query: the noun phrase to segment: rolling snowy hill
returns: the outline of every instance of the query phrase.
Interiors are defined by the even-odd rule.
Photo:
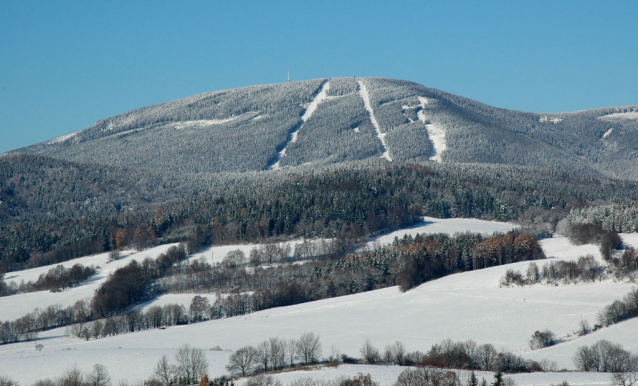
[[[111,371],[114,380],[147,378],[162,354],[172,356],[176,349],[186,343],[205,349],[211,365],[210,372],[216,376],[225,373],[224,367],[231,352],[247,344],[255,345],[269,337],[296,338],[304,332],[311,331],[321,336],[325,357],[333,350],[359,357],[359,349],[367,338],[379,348],[398,340],[403,342],[408,350],[426,350],[443,339],[462,340],[472,339],[478,343],[491,343],[498,349],[507,349],[528,358],[555,360],[560,368],[572,369],[571,357],[577,347],[603,339],[619,342],[633,352],[638,352],[638,320],[629,320],[579,338],[574,335],[581,320],[588,320],[593,326],[598,312],[613,301],[621,298],[635,285],[627,282],[604,281],[589,283],[552,286],[539,284],[522,287],[501,287],[498,283],[508,267],[524,271],[529,262],[520,263],[455,274],[423,284],[403,294],[395,287],[292,306],[270,309],[241,316],[188,325],[139,332],[88,341],[66,336],[64,328],[43,333],[38,342],[44,345],[43,351],[35,351],[33,342],[0,346],[0,372],[25,384],[60,372],[74,364],[87,371],[94,363],[102,363]],[[83,298],[94,283],[52,294],[38,293],[0,298],[0,319],[7,319],[20,312],[19,303],[39,308],[52,301],[70,301]],[[406,229],[403,233],[442,231],[451,233],[471,230],[488,233],[511,229],[511,224],[459,219],[440,220],[430,218],[419,228]],[[540,266],[558,260],[574,260],[587,253],[601,259],[596,245],[573,246],[562,236],[541,241],[544,253],[552,259],[537,261]],[[547,384],[570,380],[578,384],[606,383],[609,378],[599,374],[534,374],[520,376],[520,384]],[[98,264],[104,267],[98,275],[97,282],[114,267],[125,263],[132,258],[158,255],[166,246],[130,255],[113,263],[104,264],[104,254],[80,259],[85,264]],[[535,330],[550,329],[567,342],[547,349],[530,351],[528,341]],[[381,378],[383,386],[391,384],[399,370],[392,368],[379,370],[365,365],[327,370],[329,377],[352,372],[371,372]],[[227,251],[237,248],[252,248],[244,245],[203,252],[207,259],[218,259]],[[12,280],[32,278],[47,267],[12,273]],[[627,245],[638,246],[638,235],[624,233],[623,239]],[[305,376],[301,374],[281,375],[284,380]],[[378,239],[384,243],[401,232]],[[218,345],[225,351],[210,351]],[[158,304],[167,300],[159,297]]]

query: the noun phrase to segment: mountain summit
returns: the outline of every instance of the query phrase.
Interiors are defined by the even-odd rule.
[[[628,178],[638,178],[638,106],[615,107],[569,113],[549,114],[523,112],[491,107],[472,100],[407,81],[379,78],[332,78],[251,87],[207,93],[135,110],[99,121],[87,129],[13,152],[34,153],[67,160],[115,166],[123,166],[163,172],[239,172],[280,169],[308,165],[321,165],[380,158],[389,161],[432,161],[450,163],[494,163],[550,168]]]

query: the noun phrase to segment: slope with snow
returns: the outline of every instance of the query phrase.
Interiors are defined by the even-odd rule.
[[[428,132],[429,137],[432,143],[434,151],[434,155],[431,156],[430,159],[440,163],[442,162],[442,154],[446,149],[446,145],[445,132],[441,126],[431,123],[427,124],[427,119],[423,111],[428,102],[427,98],[419,96],[418,98],[420,105],[417,114],[418,119],[425,124]]]
[[[158,330],[152,330],[88,341],[66,337],[62,328],[42,334],[43,351],[36,352],[32,342],[0,346],[0,373],[25,383],[58,373],[74,363],[86,370],[95,363],[104,363],[115,378],[141,379],[149,376],[155,363],[164,354],[171,356],[176,348],[187,343],[207,350],[213,375],[222,375],[230,351],[209,351],[217,345],[226,350],[235,350],[247,344],[255,345],[269,337],[296,338],[309,330],[321,336],[324,357],[333,350],[359,357],[359,349],[367,338],[379,349],[398,340],[409,350],[425,351],[443,339],[462,340],[472,339],[478,343],[492,343],[498,349],[511,350],[528,358],[555,360],[561,368],[574,368],[570,358],[577,347],[603,339],[619,342],[633,352],[638,352],[638,320],[631,320],[601,330],[580,339],[573,335],[582,319],[594,324],[598,312],[613,301],[621,298],[635,285],[631,283],[610,281],[553,286],[539,284],[532,286],[504,288],[499,286],[499,280],[509,268],[525,271],[529,262],[515,264],[456,274],[425,283],[403,294],[395,287],[287,307],[276,308],[236,317]],[[425,218],[429,223],[403,231],[403,233],[423,233],[427,229],[452,233],[470,230],[483,233],[511,229],[514,225],[472,220],[436,220]],[[573,260],[589,252],[601,260],[598,248],[593,245],[572,246],[566,238],[556,237],[541,241],[542,248],[551,259],[536,262],[541,266],[555,260]],[[519,385],[557,383],[569,377],[579,384],[607,383],[601,374],[570,374],[552,375],[520,375]],[[535,330],[551,329],[558,337],[571,340],[549,349],[529,351],[528,341]],[[626,244],[638,246],[638,235],[621,235]],[[396,375],[392,369],[383,384],[389,385]],[[395,236],[385,235],[378,242],[389,242]]]
[[[359,93],[364,103],[365,108],[369,114],[372,124],[375,129],[378,138],[381,143],[382,155],[381,157],[389,161],[393,161],[389,154],[389,150],[385,139],[386,133],[382,133],[379,125],[375,117],[373,108],[370,103],[370,99],[368,91],[365,84],[362,80],[358,80],[359,89]]]

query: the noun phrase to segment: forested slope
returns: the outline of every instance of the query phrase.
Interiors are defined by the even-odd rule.
[[[73,161],[167,172],[192,173],[260,171],[271,168],[277,160],[280,166],[321,165],[379,158],[385,150],[393,161],[422,161],[431,159],[448,163],[491,163],[521,165],[627,178],[638,178],[638,106],[614,107],[570,113],[550,114],[523,112],[491,107],[475,101],[407,81],[379,78],[334,78],[253,87],[213,92],[135,110],[99,121],[86,130],[15,151],[25,153],[35,153]],[[364,105],[363,85],[370,103],[369,112]]]

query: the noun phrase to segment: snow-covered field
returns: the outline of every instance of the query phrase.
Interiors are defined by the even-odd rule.
[[[149,377],[156,362],[164,355],[172,356],[176,348],[186,343],[205,349],[211,365],[210,372],[214,377],[224,373],[230,351],[210,351],[216,345],[225,350],[235,350],[247,344],[255,345],[269,337],[296,338],[309,330],[321,336],[324,356],[328,356],[333,349],[356,357],[365,340],[369,338],[376,347],[381,348],[398,340],[403,342],[408,350],[426,350],[443,339],[462,340],[472,339],[478,343],[491,343],[498,349],[508,349],[531,359],[546,359],[556,361],[559,368],[573,369],[571,357],[577,347],[604,339],[621,343],[631,352],[638,352],[638,320],[627,321],[580,338],[573,336],[582,318],[594,324],[598,312],[613,301],[622,298],[634,284],[608,281],[583,284],[554,286],[538,285],[523,287],[501,288],[498,282],[508,268],[525,271],[529,263],[521,263],[452,275],[426,283],[403,294],[396,287],[287,307],[277,308],[237,317],[157,330],[152,330],[89,341],[67,337],[63,328],[41,334],[42,351],[35,351],[33,342],[0,346],[0,372],[26,385],[40,378],[58,375],[75,363],[86,371],[95,363],[102,363],[109,369],[115,381],[122,379],[135,380]],[[511,230],[515,225],[475,220],[452,219],[444,220],[426,218],[424,224],[380,237],[379,242],[384,244],[406,233],[443,232],[451,234],[468,230],[484,233]],[[369,372],[382,385],[391,385],[402,368],[396,367],[359,366],[341,366],[336,369],[287,373],[277,376],[286,382],[293,377],[335,377]],[[24,312],[12,309],[25,303],[27,312],[44,303],[39,297],[67,294],[62,298],[71,303],[79,298],[81,289],[95,285],[91,283],[57,294],[45,292],[0,298],[0,320],[10,319],[9,315],[23,316]],[[609,384],[609,374],[558,373],[514,375],[518,385],[558,384],[564,380],[576,385]],[[589,252],[600,259],[599,249],[595,245],[571,246],[566,238],[556,237],[540,242],[546,254],[554,259],[573,260]],[[547,349],[530,351],[528,343],[533,331],[550,329],[559,337],[570,341]],[[203,254],[208,260],[212,254],[214,260],[239,247],[250,250],[254,246],[230,246],[209,250]],[[105,266],[125,264],[132,258],[159,254],[164,246],[127,257]],[[621,235],[626,243],[638,247],[638,234]],[[166,295],[157,302],[175,303],[181,295]],[[182,301],[189,301],[194,294],[187,294]],[[86,259],[102,259],[100,255]],[[28,275],[24,272],[11,275]]]
[[[399,374],[406,368],[398,366],[356,365],[342,365],[336,368],[323,368],[315,370],[299,371],[278,374],[274,376],[285,385],[295,380],[306,378],[329,381],[346,377],[353,377],[360,373],[365,374],[370,374],[373,380],[379,382],[380,386],[389,386],[393,385]],[[587,386],[598,386],[610,384],[611,376],[606,373],[558,372],[554,373],[539,373],[506,375],[513,378],[517,386],[532,386],[557,385],[566,380],[570,385]],[[476,371],[477,380],[485,379],[489,385],[493,380],[493,373]],[[456,371],[463,385],[470,375],[470,371]],[[243,386],[245,382],[239,381],[237,386]]]

